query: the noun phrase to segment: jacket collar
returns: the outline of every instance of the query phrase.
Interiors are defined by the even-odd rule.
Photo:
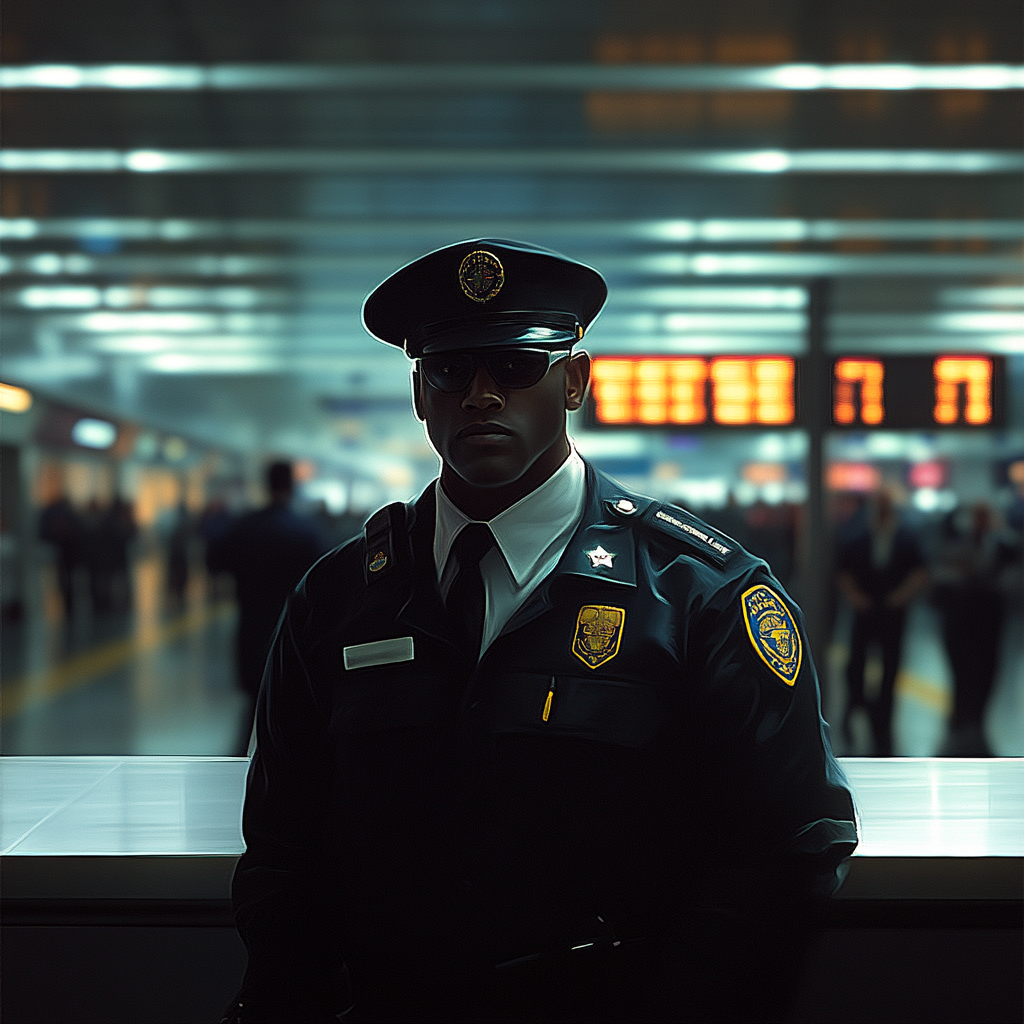
[[[630,492],[584,460],[586,468],[586,501],[580,522],[555,569],[504,626],[502,635],[527,623],[553,606],[549,591],[556,579],[599,581],[615,589],[636,587],[636,536],[633,521],[641,518],[654,500]],[[433,482],[407,510],[407,520],[412,568],[410,595],[399,616],[402,622],[448,644],[458,646],[440,597],[433,554],[433,540],[436,509],[435,488]]]

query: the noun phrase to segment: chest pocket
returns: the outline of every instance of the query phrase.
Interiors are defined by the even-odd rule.
[[[488,696],[480,702],[479,709],[485,714],[487,725],[491,733],[523,733],[590,740],[633,748],[645,747],[653,741],[663,717],[661,702],[653,688],[615,679],[514,673],[495,680]]]
[[[442,676],[414,670],[413,663],[364,668],[344,673],[333,694],[331,730],[340,735],[381,732],[398,729],[433,729],[454,718],[454,699]]]

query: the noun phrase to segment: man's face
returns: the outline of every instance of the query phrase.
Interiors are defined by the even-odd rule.
[[[563,358],[552,364],[542,379],[530,388],[504,388],[495,383],[483,362],[478,362],[475,376],[464,392],[444,393],[430,385],[420,372],[416,374],[415,401],[417,415],[426,422],[429,439],[445,466],[473,488],[498,488],[518,481],[547,454],[564,446],[566,411],[581,406],[589,374],[589,356],[580,352],[570,359]]]

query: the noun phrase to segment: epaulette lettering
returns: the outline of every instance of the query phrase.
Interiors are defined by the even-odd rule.
[[[734,549],[732,543],[726,543],[712,532],[706,524],[682,510],[674,507],[655,504],[646,517],[651,524],[666,534],[689,542],[703,555],[720,565],[725,565]]]

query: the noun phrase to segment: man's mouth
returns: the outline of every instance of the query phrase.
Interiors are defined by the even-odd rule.
[[[479,436],[511,436],[512,432],[507,428],[499,424],[491,422],[485,422],[481,423],[474,423],[466,426],[457,431],[456,435],[456,439]]]

